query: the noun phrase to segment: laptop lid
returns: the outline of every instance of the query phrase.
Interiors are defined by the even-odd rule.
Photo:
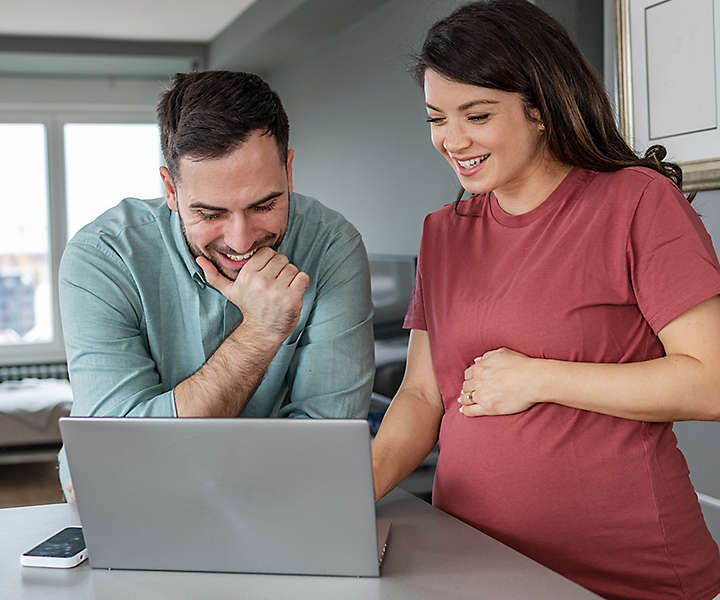
[[[386,542],[376,532],[368,423],[361,420],[98,418],[62,418],[60,425],[91,565],[100,568],[371,576],[379,575],[378,551]],[[390,524],[383,524],[377,529],[386,539]]]

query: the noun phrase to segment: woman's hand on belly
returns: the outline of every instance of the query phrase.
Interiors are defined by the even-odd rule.
[[[458,399],[460,413],[469,417],[512,414],[525,411],[541,400],[536,391],[534,369],[537,360],[504,347],[488,352],[475,359],[475,363],[466,369],[461,394]]]

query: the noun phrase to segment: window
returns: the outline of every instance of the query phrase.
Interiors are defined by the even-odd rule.
[[[161,164],[159,133],[152,112],[117,114],[88,113],[76,114],[48,113],[0,114],[0,193],[3,215],[0,219],[0,365],[64,360],[57,291],[57,271],[64,245],[77,230],[125,197],[152,198],[162,195],[162,186],[158,171]]]
[[[12,346],[23,343],[51,342],[53,334],[48,224],[47,208],[48,204],[46,145],[46,134],[44,124],[0,124],[0,173],[0,191],[4,216],[0,221],[0,344]]]
[[[69,240],[83,226],[126,197],[151,198],[162,195],[159,173],[161,163],[158,126],[154,124],[124,124],[73,123],[64,125],[67,213],[67,232]]]

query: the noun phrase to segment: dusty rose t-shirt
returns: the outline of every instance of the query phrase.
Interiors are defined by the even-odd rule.
[[[457,412],[464,371],[480,354],[504,346],[533,357],[599,363],[629,363],[665,355],[656,333],[677,316],[720,292],[720,269],[710,240],[697,215],[670,180],[647,168],[629,168],[608,174],[575,168],[541,206],[517,217],[504,212],[492,193],[461,202],[460,211],[474,216],[458,216],[450,204],[426,217],[418,262],[418,277],[404,327],[428,330],[435,375],[446,410],[439,433],[440,452],[433,492],[435,505],[608,599],[711,598],[720,591],[720,556],[705,524],[670,424],[634,421],[548,403],[515,415],[468,418]]]

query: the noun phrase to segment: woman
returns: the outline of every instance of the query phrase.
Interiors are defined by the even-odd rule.
[[[720,592],[720,556],[706,527],[672,430],[672,420],[720,420],[720,270],[709,236],[677,186],[682,172],[662,160],[665,150],[640,160],[619,136],[604,89],[559,24],[532,4],[519,0],[492,0],[467,5],[431,27],[417,63],[417,76],[424,89],[433,144],[453,168],[470,199],[446,206],[426,217],[419,256],[418,275],[405,326],[411,329],[406,375],[372,446],[376,497],[380,498],[411,472],[439,439],[440,451],[432,497],[434,504],[606,598],[710,599]]]

